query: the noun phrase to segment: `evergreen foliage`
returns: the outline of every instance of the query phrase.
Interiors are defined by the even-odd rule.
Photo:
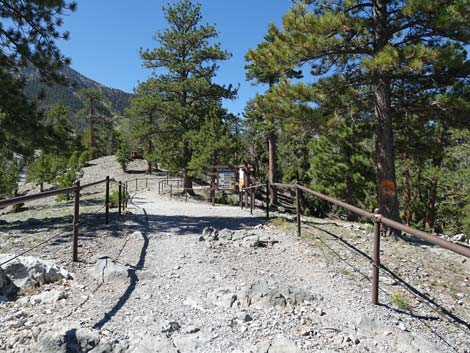
[[[464,46],[470,38],[470,32],[465,24],[470,14],[467,6],[457,6],[452,2],[392,1],[380,1],[368,2],[360,0],[331,2],[321,0],[297,1],[284,17],[282,30],[270,31],[272,38],[263,45],[264,63],[274,68],[300,67],[308,63],[311,75],[335,81],[337,75],[346,83],[342,86],[332,85],[328,96],[340,95],[351,88],[356,89],[366,103],[363,113],[374,119],[376,134],[376,174],[378,190],[378,203],[384,215],[398,219],[398,207],[393,146],[393,118],[411,111],[422,116],[431,115],[435,117],[437,111],[446,110],[456,110],[457,106],[452,103],[456,96],[446,94],[460,90],[470,68]],[[409,90],[423,93],[407,101]]]
[[[137,88],[136,92],[146,91],[150,97],[150,101],[141,104],[149,105],[153,112],[154,122],[150,122],[146,114],[147,122],[144,126],[144,136],[148,126],[155,128],[155,141],[158,146],[157,152],[159,161],[163,167],[173,172],[183,171],[186,188],[192,188],[191,173],[189,166],[194,154],[192,139],[205,123],[205,117],[212,106],[220,104],[223,98],[235,98],[236,92],[231,86],[226,87],[212,82],[218,68],[217,62],[228,59],[231,55],[222,49],[218,43],[212,43],[218,34],[214,25],[202,24],[201,4],[193,4],[190,0],[181,0],[164,8],[165,19],[168,23],[168,29],[155,34],[155,39],[159,42],[160,46],[154,49],[140,51],[145,67],[155,70],[154,76]]]

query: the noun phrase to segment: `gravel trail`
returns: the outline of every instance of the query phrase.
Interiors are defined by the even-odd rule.
[[[0,351],[10,352],[171,353],[213,352],[262,353],[336,352],[470,352],[468,330],[457,329],[431,313],[419,316],[394,309],[389,304],[374,307],[370,303],[370,283],[360,275],[347,273],[316,244],[266,222],[261,211],[251,216],[248,211],[228,206],[213,206],[193,201],[186,202],[158,195],[155,190],[147,189],[132,194],[127,215],[117,223],[104,227],[84,241],[80,251],[81,262],[77,264],[62,262],[67,269],[74,274],[74,280],[45,286],[42,290],[48,292],[61,291],[60,300],[35,304],[28,302],[28,293],[15,303],[7,302],[0,305],[0,313],[5,319],[0,324]],[[389,298],[381,291],[380,302],[389,303]],[[363,262],[364,269],[370,266]]]

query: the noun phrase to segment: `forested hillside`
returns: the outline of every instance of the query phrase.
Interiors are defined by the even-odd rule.
[[[42,110],[48,110],[58,102],[62,102],[72,112],[78,111],[82,105],[79,99],[75,93],[81,89],[88,88],[98,89],[110,102],[112,111],[122,114],[129,105],[129,100],[132,95],[121,90],[105,86],[81,74],[69,66],[65,66],[58,71],[69,81],[64,85],[55,83],[49,85],[42,82],[38,70],[30,67],[26,68],[21,71],[21,75],[26,81],[24,91],[29,98],[37,98],[42,92],[43,96],[38,102],[38,108]]]

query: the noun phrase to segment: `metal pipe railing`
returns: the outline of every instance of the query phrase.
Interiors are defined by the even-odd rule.
[[[419,238],[432,244],[451,251],[463,256],[470,258],[470,248],[459,244],[456,244],[431,234],[405,225],[401,223],[382,216],[378,208],[372,213],[337,199],[300,185],[294,184],[272,183],[272,186],[283,188],[294,189],[296,194],[295,200],[296,206],[296,212],[297,234],[301,236],[300,200],[302,192],[308,193],[352,212],[358,215],[371,220],[374,224],[374,231],[372,255],[372,303],[378,305],[379,278],[380,258],[380,233],[382,224],[393,229],[398,230]],[[249,190],[251,194],[254,190],[265,185],[254,185],[240,189],[241,196]],[[269,219],[269,199],[267,196],[266,209],[267,216]],[[269,183],[266,184],[267,192],[269,196]]]

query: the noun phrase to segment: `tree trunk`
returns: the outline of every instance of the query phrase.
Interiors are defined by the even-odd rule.
[[[437,194],[438,178],[437,176],[433,176],[431,180],[431,182],[428,199],[426,207],[426,227],[433,231],[435,223],[436,205]]]
[[[409,160],[407,151],[405,151],[402,156],[403,164],[403,190],[404,212],[404,216],[406,225],[410,226],[412,221],[411,198],[410,174],[409,165]]]
[[[393,142],[393,133],[391,111],[391,102],[390,98],[391,90],[391,81],[388,73],[378,69],[374,74],[374,82],[375,88],[374,101],[376,128],[376,157],[378,206],[382,215],[397,221],[399,221],[399,207],[396,186],[396,178],[394,161]],[[379,53],[389,42],[389,34],[387,30],[388,13],[387,12],[387,1],[383,0],[376,0],[373,2],[374,30],[374,45],[375,53]],[[392,230],[394,235],[400,232]]]
[[[190,195],[193,196],[195,195],[193,190],[193,186],[192,177],[187,174],[187,171],[185,171],[184,174],[183,183],[184,191]]]
[[[89,140],[89,156],[90,160],[94,160],[94,150],[95,146],[94,133],[94,119],[93,104],[93,100],[91,97],[89,100],[90,109],[89,114],[90,115],[89,120],[89,130],[90,128],[89,135],[90,133]]]

